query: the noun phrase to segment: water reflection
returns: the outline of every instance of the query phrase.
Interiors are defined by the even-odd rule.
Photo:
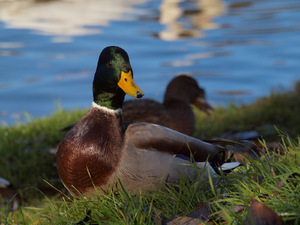
[[[91,75],[94,71],[90,70],[92,71],[87,70],[86,71],[82,71],[70,73],[66,73],[55,76],[54,79],[56,81],[69,80],[67,79],[72,80],[77,80],[79,79],[84,80]]]
[[[130,19],[130,16],[124,16],[125,13],[133,13],[133,5],[143,2],[145,0],[114,0],[112,5],[112,0],[76,0],[46,1],[16,0],[18,1],[0,1],[0,19],[6,23],[6,27],[11,28],[23,29],[21,28],[36,30],[39,34],[48,35],[55,35],[54,42],[67,42],[72,40],[70,36],[100,33],[100,29],[99,26],[108,26],[110,21],[115,20],[126,20]]]
[[[36,117],[50,114],[55,109],[53,101],[59,101],[65,109],[89,107],[91,96],[90,89],[95,65],[100,49],[108,45],[119,45],[125,48],[130,55],[138,83],[143,87],[148,97],[162,100],[165,87],[170,79],[176,74],[187,73],[195,77],[201,86],[205,87],[210,102],[215,105],[227,104],[227,102],[234,102],[239,104],[252,102],[259,97],[268,95],[271,89],[280,85],[286,88],[299,78],[300,14],[300,0],[260,0],[157,0],[58,0],[54,1],[14,0],[0,0],[0,27],[0,103],[0,120],[11,122],[22,112],[26,111]]]
[[[23,83],[33,83],[38,82],[42,79],[41,78],[35,77],[28,77],[30,78],[25,78],[27,79],[23,80]]]
[[[18,48],[25,47],[25,45],[23,43],[19,42],[0,42],[0,48]]]
[[[157,34],[155,35],[162,39],[167,40],[176,40],[181,38],[190,37],[204,37],[202,30],[213,29],[219,28],[219,25],[213,22],[214,18],[221,15],[225,11],[225,6],[222,0],[200,0],[192,1],[170,0],[163,0],[160,7],[160,13],[158,19],[160,23],[165,25],[165,29]]]
[[[239,17],[241,22],[239,23],[230,25],[228,24],[224,26],[231,27],[234,25],[235,31],[231,34],[236,35],[257,35],[274,34],[290,32],[296,32],[300,31],[300,27],[294,25],[299,23],[299,19],[292,14],[299,13],[300,7],[299,1],[292,0],[284,1],[274,0],[272,1],[255,1],[237,2],[229,4],[228,9],[228,16],[235,17]]]
[[[8,50],[1,50],[0,48],[0,56],[14,56],[22,54],[18,51]]]
[[[0,56],[16,56],[21,54],[19,50],[11,50],[13,49],[17,49],[26,47],[25,46],[25,44],[20,42],[1,42],[0,40]],[[1,1],[0,4],[1,6]]]

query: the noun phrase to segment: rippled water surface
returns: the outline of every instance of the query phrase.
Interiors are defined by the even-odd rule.
[[[11,124],[16,121],[23,121],[23,112],[28,112],[35,117],[50,115],[58,104],[67,109],[90,107],[92,99],[91,83],[100,51],[108,45],[117,45],[123,47],[129,54],[137,83],[145,93],[145,97],[161,100],[167,84],[175,74],[188,73],[195,77],[200,85],[206,89],[208,101],[214,106],[234,102],[238,104],[245,104],[255,101],[258,97],[268,95],[272,89],[289,89],[300,77],[299,71],[300,41],[300,1],[294,0],[254,0],[250,1],[190,0],[185,1],[175,0],[156,1],[152,0],[111,0],[27,1],[0,1],[0,2],[0,124]]]

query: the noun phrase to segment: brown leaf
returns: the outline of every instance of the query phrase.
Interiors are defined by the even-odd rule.
[[[276,213],[269,207],[267,206],[263,203],[256,201],[258,200],[253,200],[250,205],[246,218],[245,225],[281,225],[284,223],[283,222],[280,216]]]

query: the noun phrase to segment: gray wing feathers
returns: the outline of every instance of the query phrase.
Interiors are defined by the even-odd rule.
[[[125,133],[126,141],[138,149],[144,149],[163,152],[175,155],[176,154],[182,154],[188,156],[192,153],[196,161],[204,161],[208,159],[214,158],[221,150],[220,148],[211,144],[202,141],[192,137],[170,129],[159,125],[148,123],[138,122],[129,125]],[[189,148],[187,145],[188,142]]]

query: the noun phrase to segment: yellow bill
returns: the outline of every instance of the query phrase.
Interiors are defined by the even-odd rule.
[[[131,73],[131,71],[130,71],[127,73],[126,73],[122,71],[121,73],[121,77],[118,83],[118,86],[127,94],[133,97],[141,98],[144,95],[140,88],[137,86],[133,80]]]

